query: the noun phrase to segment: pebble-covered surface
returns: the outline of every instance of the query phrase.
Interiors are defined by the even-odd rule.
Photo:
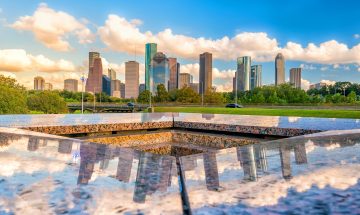
[[[102,132],[110,132],[151,129],[164,128],[184,128],[236,132],[241,133],[271,135],[283,136],[287,137],[313,133],[321,131],[337,130],[360,129],[360,119],[343,119],[325,118],[303,117],[254,116],[222,114],[203,114],[181,113],[112,113],[108,114],[83,114],[35,115],[0,115],[0,127],[8,127],[23,128],[35,131],[52,134],[72,134]]]

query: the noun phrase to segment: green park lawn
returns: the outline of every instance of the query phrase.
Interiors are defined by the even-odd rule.
[[[315,117],[336,118],[360,118],[360,110],[342,110],[320,109],[281,109],[259,108],[237,108],[239,109],[231,108],[207,107],[155,107],[155,112],[175,112],[196,113],[200,113],[223,114],[227,114],[250,115],[255,115],[278,116],[286,116],[309,117]]]

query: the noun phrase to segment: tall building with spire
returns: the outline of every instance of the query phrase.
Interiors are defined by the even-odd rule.
[[[176,58],[168,58],[169,62],[169,70],[170,74],[169,81],[169,86],[168,84],[169,91],[171,90],[178,89],[179,87],[179,65]]]
[[[150,90],[151,86],[150,80],[152,75],[151,72],[151,63],[154,56],[157,52],[157,44],[155,43],[147,43],[145,46],[145,88],[146,90]]]
[[[100,53],[98,52],[89,52],[89,70],[92,66],[93,68],[94,63],[94,59],[96,58],[100,58]]]
[[[291,68],[290,71],[290,83],[296,88],[301,89],[301,70],[302,72],[301,68]]]
[[[139,94],[139,63],[135,61],[129,61],[125,63],[125,98],[137,98]]]
[[[250,81],[251,63],[251,57],[249,56],[245,56],[237,58],[237,64],[236,79],[237,91],[246,91],[250,90]]]
[[[199,61],[200,66],[199,71],[199,90],[200,94],[205,94],[211,91],[212,89],[212,54],[208,52],[204,52],[206,53],[200,54]]]
[[[284,56],[280,53],[278,53],[275,59],[275,85],[279,85],[285,83],[285,60]]]
[[[102,92],[103,84],[102,85],[103,73],[102,62],[101,58],[95,58],[92,67],[90,67],[89,72],[88,78],[86,84],[86,92],[93,92],[97,93]]]

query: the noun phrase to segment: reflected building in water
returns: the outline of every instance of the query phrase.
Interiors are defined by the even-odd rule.
[[[204,153],[203,154],[204,168],[205,172],[206,184],[208,190],[218,190],[220,186],[219,181],[218,167],[217,166],[216,153],[214,152],[206,152]]]

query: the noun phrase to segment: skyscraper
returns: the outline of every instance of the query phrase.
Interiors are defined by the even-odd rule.
[[[199,93],[199,83],[190,83],[189,87],[194,91],[194,92]]]
[[[211,91],[212,87],[212,54],[207,52],[200,54],[200,60],[199,58],[200,63],[199,74],[199,90],[200,94],[205,94]]]
[[[74,79],[67,79],[65,80],[64,81],[64,90],[66,90],[72,92],[77,92],[78,90],[78,80]]]
[[[86,92],[93,92],[98,93],[102,91],[102,79],[103,81],[102,74],[102,70],[103,72],[102,66],[102,62],[101,58],[95,58],[94,61],[93,66],[90,68],[88,78],[86,84]]]
[[[103,75],[102,78],[102,92],[106,93],[107,95],[111,96],[111,82],[110,78],[105,75]]]
[[[157,92],[157,86],[162,83],[165,87],[167,91],[168,89],[169,75],[169,71],[168,60],[165,54],[161,52],[157,52],[154,56],[152,60],[151,66],[150,87],[150,89],[153,94]]]
[[[125,98],[125,84],[124,83],[120,83],[120,96],[121,98]]]
[[[139,94],[139,63],[135,61],[129,61],[125,63],[125,98],[137,98]]]
[[[44,90],[51,90],[49,91],[53,90],[53,85],[50,83],[45,83],[44,88]]]
[[[285,60],[284,56],[280,53],[278,53],[275,59],[275,85],[277,85],[285,83]]]
[[[145,46],[145,86],[146,90],[150,90],[150,86],[151,86],[150,82],[151,72],[151,62],[154,56],[157,52],[157,44],[155,43],[147,43]]]
[[[252,90],[257,87],[261,87],[262,85],[262,65],[253,65],[252,67],[251,65],[250,82],[250,89]]]
[[[300,68],[291,68],[290,71],[290,83],[294,85],[295,88],[301,89],[301,73],[302,69]]]
[[[186,86],[189,87],[190,85],[191,82],[192,84],[192,75],[191,75],[188,73],[180,73],[179,88],[182,88]]]
[[[111,80],[116,80],[116,71],[114,69],[110,68],[108,70],[108,76],[110,79]]]
[[[43,78],[39,76],[38,76],[34,78],[34,90],[44,90],[45,88],[45,82],[44,78]]]
[[[246,91],[250,90],[250,81],[251,63],[251,57],[249,56],[243,56],[245,57],[241,57],[237,58],[237,72],[236,70],[237,91]]]
[[[93,68],[94,63],[94,59],[96,58],[100,58],[100,53],[96,52],[89,52],[89,71],[92,66]]]
[[[168,58],[169,62],[169,70],[170,74],[169,81],[169,85],[168,87],[169,91],[174,89],[178,89],[179,87],[179,65],[176,58]]]
[[[112,95],[111,96],[120,98],[121,97],[120,90],[121,92],[120,86],[120,82],[121,84],[120,80],[111,80],[111,91]]]

